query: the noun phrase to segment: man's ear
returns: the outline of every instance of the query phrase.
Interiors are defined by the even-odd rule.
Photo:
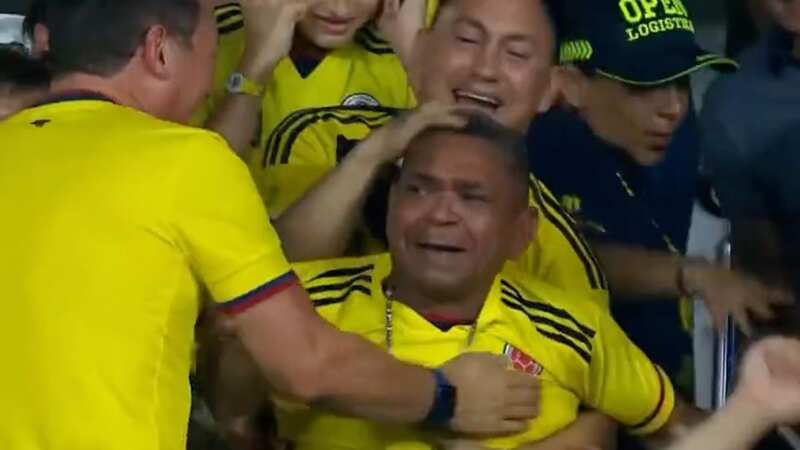
[[[32,40],[32,52],[34,56],[39,57],[50,51],[50,40],[49,31],[45,25],[40,23],[34,25]]]
[[[554,82],[558,87],[560,94],[567,105],[578,110],[582,109],[584,105],[586,93],[589,87],[589,78],[577,67],[573,65],[566,65],[557,67],[553,76]]]
[[[154,76],[162,80],[168,78],[170,74],[169,63],[174,56],[174,43],[170,42],[166,29],[162,26],[153,26],[146,32],[139,51],[144,67]]]
[[[514,233],[512,246],[512,259],[519,259],[526,251],[535,240],[538,230],[539,212],[537,208],[533,206],[528,206],[524,211],[520,213]]]

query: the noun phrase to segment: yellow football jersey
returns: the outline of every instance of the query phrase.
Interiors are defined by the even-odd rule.
[[[243,308],[289,285],[294,278],[247,169],[216,134],[155,119],[141,112],[98,99],[63,99],[23,111],[0,123],[0,216],[0,280],[6,299],[0,321],[0,351],[11,366],[0,372],[0,410],[8,412],[0,423],[0,448],[11,450],[80,449],[129,450],[185,450],[190,397],[188,380],[201,286],[231,310]]]
[[[351,150],[373,130],[387,123],[401,111],[393,108],[355,107],[314,108],[297,111],[286,118],[267,139],[259,158],[251,167],[263,198],[270,212],[279,214],[296,201],[325,174],[334,169]],[[539,228],[535,242],[518,263],[525,270],[547,282],[563,289],[582,291],[587,296],[606,306],[608,301],[607,282],[596,257],[578,230],[575,222],[563,209],[543,183],[531,178],[531,202],[540,212]],[[374,239],[369,239],[369,244],[364,246],[369,254],[386,250]]]
[[[507,356],[516,368],[539,377],[542,381],[541,412],[524,433],[511,437],[485,441],[488,448],[511,448],[551,436],[575,421],[581,405],[600,411],[625,425],[634,434],[651,434],[664,426],[672,413],[675,400],[673,388],[667,376],[632,343],[607,312],[596,304],[553,287],[510,267],[497,277],[475,325],[457,325],[444,332],[398,300],[392,302],[392,354],[401,360],[430,367],[436,367],[466,351],[485,352]],[[339,329],[360,335],[380,346],[386,347],[387,300],[382,285],[392,268],[389,254],[372,256],[297,264],[295,268],[319,313]],[[278,416],[281,435],[296,444],[296,450],[362,449],[429,450],[440,435],[414,427],[379,424],[357,419],[346,418],[288,403],[280,403]]]
[[[404,68],[388,43],[377,35],[371,27],[365,27],[357,33],[353,44],[333,50],[323,58],[309,74],[303,74],[288,57],[280,61],[266,89],[262,104],[260,135],[254,137],[254,142],[260,150],[266,138],[286,117],[295,111],[308,108],[338,105],[364,105],[406,108],[414,105],[415,101]],[[241,7],[238,2],[216,7],[219,39],[213,91],[206,104],[195,116],[193,123],[201,125],[227,94],[225,88],[227,79],[238,67],[245,49],[244,24]]]

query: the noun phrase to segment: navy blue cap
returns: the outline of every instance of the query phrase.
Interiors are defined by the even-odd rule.
[[[561,29],[560,62],[564,64],[584,64],[604,76],[629,84],[649,86],[666,83],[679,79],[705,67],[710,67],[720,70],[734,70],[739,67],[734,60],[704,50],[697,43],[695,37],[695,26],[689,13],[682,0],[563,0],[560,13]]]

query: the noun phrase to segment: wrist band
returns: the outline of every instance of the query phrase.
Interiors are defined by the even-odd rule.
[[[446,426],[453,418],[455,413],[456,399],[456,389],[449,381],[440,369],[435,369],[433,372],[436,383],[434,398],[431,408],[423,422],[425,425],[442,426]]]

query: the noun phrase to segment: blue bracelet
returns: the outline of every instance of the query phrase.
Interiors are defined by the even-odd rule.
[[[446,426],[453,418],[455,413],[456,399],[457,394],[456,389],[449,381],[440,369],[434,369],[433,373],[435,377],[436,384],[433,404],[423,423],[427,425],[440,426]]]

